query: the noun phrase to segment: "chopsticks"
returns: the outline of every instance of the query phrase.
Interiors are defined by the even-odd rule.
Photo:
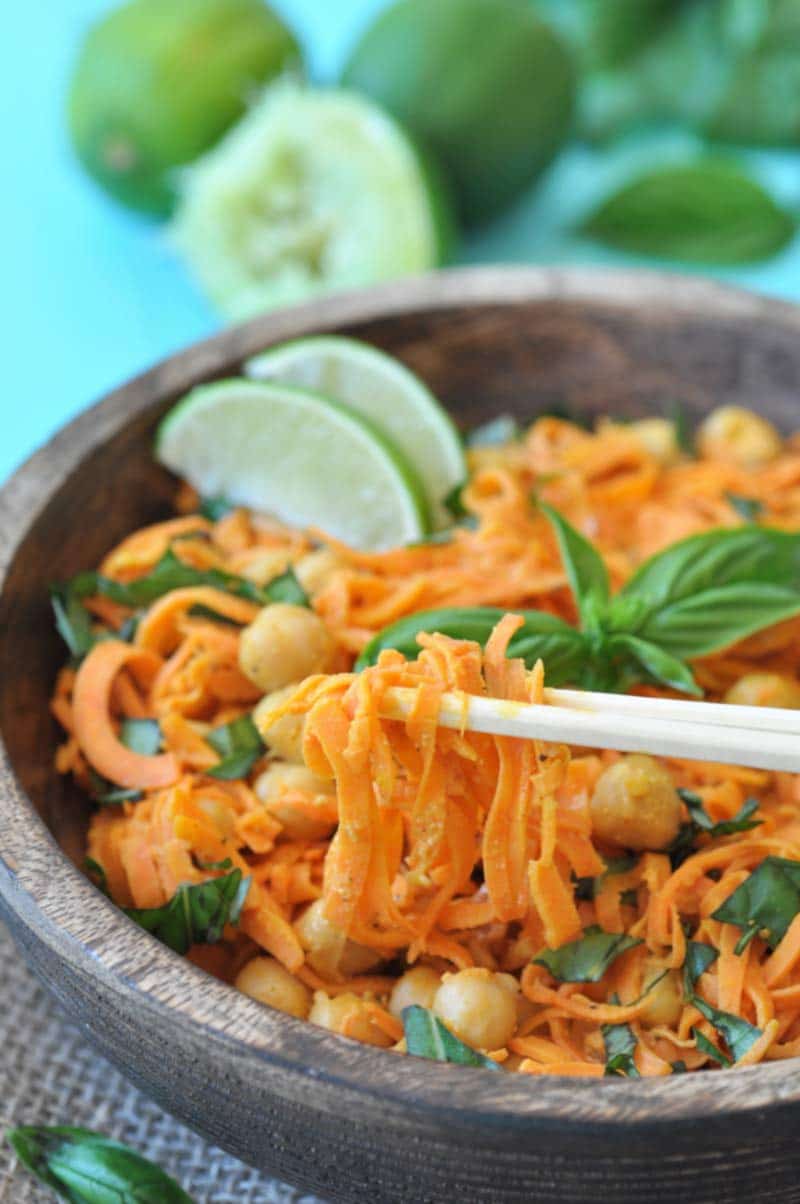
[[[800,711],[774,708],[731,705],[568,690],[545,689],[545,704],[526,704],[456,693],[443,694],[438,720],[443,727],[626,752],[642,752],[675,758],[744,766],[758,769],[800,772]],[[406,719],[411,714],[416,697],[415,689],[395,687],[385,692],[381,712],[385,719]]]

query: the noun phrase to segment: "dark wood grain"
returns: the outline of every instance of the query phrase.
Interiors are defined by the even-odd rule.
[[[100,1049],[168,1109],[243,1159],[333,1200],[364,1204],[588,1201],[800,1201],[800,1155],[795,1134],[800,1117],[800,1073],[794,1063],[644,1082],[542,1080],[438,1066],[353,1044],[259,1006],[182,961],[120,915],[70,863],[81,858],[87,808],[50,770],[56,734],[46,700],[62,653],[48,613],[47,583],[94,563],[124,533],[167,512],[172,483],[149,457],[150,438],[159,414],[193,383],[236,372],[244,357],[281,339],[324,330],[344,331],[388,349],[421,373],[464,426],[507,410],[525,419],[558,405],[591,415],[660,413],[677,401],[694,417],[725,401],[755,406],[787,430],[800,425],[800,310],[702,282],[642,273],[483,269],[452,273],[287,311],[232,330],[161,365],[118,391],[65,428],[0,491],[0,733],[0,908],[35,971]]]

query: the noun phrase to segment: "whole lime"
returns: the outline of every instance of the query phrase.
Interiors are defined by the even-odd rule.
[[[464,217],[470,221],[492,216],[512,201],[546,168],[566,139],[572,120],[575,85],[572,58],[556,33],[538,18],[531,6],[516,0],[400,0],[377,17],[355,48],[342,74],[344,82],[377,100],[435,151],[453,179]]]
[[[112,196],[130,206],[162,217],[170,212],[174,202],[173,171],[210,148],[241,115],[253,93],[279,73],[300,63],[300,52],[293,35],[262,0],[133,0],[112,12],[89,31],[81,50],[69,92],[69,126],[76,152],[89,173]]]

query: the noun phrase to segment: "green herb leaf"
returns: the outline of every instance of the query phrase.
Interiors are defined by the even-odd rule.
[[[747,522],[753,523],[762,515],[764,508],[763,503],[758,499],[730,492],[725,493],[726,499],[734,510]]]
[[[232,722],[212,730],[206,737],[207,742],[220,754],[221,760],[216,766],[206,771],[207,775],[226,780],[244,778],[265,750],[265,746],[257,729],[250,715],[243,715]]]
[[[711,1058],[720,1065],[727,1068],[733,1065],[733,1060],[710,1041],[700,1029],[693,1027],[691,1031],[696,1043],[697,1048]]]
[[[192,1200],[169,1175],[135,1151],[98,1133],[66,1126],[26,1126],[7,1131],[7,1137],[23,1165],[61,1198],[75,1204],[193,1204]]]
[[[555,979],[564,982],[598,982],[617,958],[626,951],[640,945],[642,941],[622,933],[608,933],[594,926],[585,930],[583,936],[554,950],[546,949],[533,959],[534,963],[544,966]]]
[[[694,441],[693,434],[685,405],[680,400],[675,400],[669,405],[668,415],[669,419],[674,424],[676,440],[680,449],[688,454],[694,454]]]
[[[699,697],[703,692],[697,683],[689,666],[651,641],[642,639],[636,636],[618,633],[610,637],[608,641],[609,650],[616,652],[622,651],[628,654],[636,667],[635,671],[629,671],[630,678],[637,681],[644,679]]]
[[[687,1073],[688,1069],[684,1060],[678,1060],[670,1064],[673,1074],[680,1074]]]
[[[137,607],[147,606],[154,601],[173,590],[185,587],[210,586],[239,597],[264,605],[271,600],[267,592],[246,579],[217,569],[199,570],[185,563],[178,558],[170,547],[149,573],[131,582],[122,583],[101,575],[95,575],[94,588],[91,592],[100,594],[124,606]]]
[[[605,1076],[641,1077],[635,1065],[634,1054],[638,1041],[628,1024],[611,1025],[606,1023],[602,1028],[606,1059]]]
[[[216,522],[233,512],[237,508],[234,503],[222,496],[215,496],[202,499],[199,506],[199,513],[211,522]]]
[[[294,569],[290,565],[285,572],[275,577],[263,588],[270,602],[277,602],[309,608],[310,604],[309,597],[299,582]]]
[[[692,1001],[694,997],[694,987],[700,977],[718,957],[718,951],[711,946],[701,942],[687,941],[686,954],[683,971],[684,994],[687,1001]]]
[[[521,436],[521,430],[516,420],[513,416],[506,414],[497,417],[472,429],[466,436],[466,446],[472,448],[494,446],[500,446],[518,440]]]
[[[684,165],[661,167],[648,171],[621,188],[584,221],[581,232],[600,242],[637,254],[690,262],[721,264],[744,263],[773,256],[795,236],[795,222],[752,177],[735,164],[715,159],[706,159]]]
[[[708,815],[699,796],[688,790],[679,789],[678,793],[688,810],[692,821],[698,831],[704,832],[713,838],[721,837],[753,829],[761,824],[763,820],[755,820],[751,818],[759,808],[758,799],[747,798],[737,814],[729,820],[715,822]]]
[[[95,592],[96,575],[90,572],[78,574],[70,582],[50,585],[50,597],[57,629],[68,648],[74,661],[79,661],[91,650],[97,638],[92,629],[92,618],[81,601]]]
[[[161,907],[149,909],[124,909],[127,915],[173,950],[184,955],[192,945],[217,943],[221,938],[226,924],[237,924],[250,884],[250,877],[244,879],[238,868],[225,875],[199,884],[182,884],[168,903]]]
[[[609,600],[609,585],[608,574],[602,558],[592,544],[582,535],[557,511],[548,505],[540,502],[539,508],[549,521],[555,532],[564,568],[567,574],[573,595],[580,612],[584,629],[591,625],[596,612],[587,609],[587,601],[592,598],[595,608],[607,605]]]
[[[716,1030],[725,1041],[735,1062],[739,1061],[758,1039],[762,1036],[762,1031],[736,1015],[722,1011],[710,1005],[696,996],[691,1001],[706,1019],[710,1021]]]
[[[714,919],[737,926],[742,930],[742,940],[737,947],[737,952],[756,934],[762,935],[772,949],[779,943],[800,910],[800,862],[770,856],[765,859],[713,914]]]
[[[463,503],[462,496],[463,491],[467,482],[461,481],[451,489],[448,493],[442,500],[443,505],[451,515],[454,520],[458,521],[468,516],[470,512],[466,508]]]
[[[408,1053],[418,1057],[439,1061],[494,1070],[498,1070],[500,1065],[470,1047],[454,1035],[430,1010],[418,1005],[413,1005],[403,1010],[402,1017]]]
[[[155,755],[161,750],[163,738],[158,720],[149,718],[127,718],[122,721],[120,732],[120,739],[124,745],[140,755],[149,756]]]
[[[110,891],[108,886],[107,875],[102,865],[93,858],[86,857],[84,863],[84,870],[87,876],[97,888],[110,898]]]

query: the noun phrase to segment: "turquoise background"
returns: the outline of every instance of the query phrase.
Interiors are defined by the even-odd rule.
[[[221,323],[185,274],[159,228],[113,205],[85,178],[72,159],[63,128],[64,92],[80,37],[91,21],[110,7],[108,0],[27,0],[10,8],[4,24],[6,53],[0,78],[4,171],[0,208],[5,344],[4,438],[0,442],[0,480],[60,423],[112,387],[176,349],[214,331]],[[565,154],[538,190],[492,226],[471,238],[462,252],[462,261],[580,262],[584,263],[637,262],[604,252],[570,236],[567,227],[613,183],[637,165],[682,155],[695,144],[685,135],[663,130],[655,140],[634,139],[602,156],[579,146]],[[274,0],[302,38],[316,78],[333,79],[356,33],[385,0]],[[768,264],[714,274],[784,297],[800,299],[800,241]],[[771,154],[750,156],[758,169],[790,207],[800,211],[800,156]]]

